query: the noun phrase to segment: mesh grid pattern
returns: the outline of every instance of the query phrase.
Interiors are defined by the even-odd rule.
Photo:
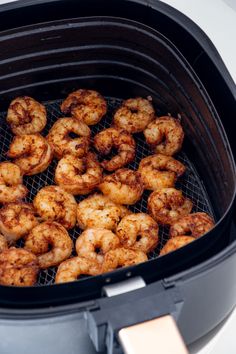
[[[193,212],[202,211],[207,212],[214,216],[213,211],[203,184],[198,175],[193,165],[187,156],[183,151],[175,157],[179,160],[187,167],[186,173],[180,178],[176,184],[176,188],[181,189],[185,195],[192,200],[194,205]],[[33,198],[42,187],[54,184],[54,173],[57,163],[54,159],[47,170],[42,173],[32,176],[28,176],[24,177],[24,183],[29,190],[29,193],[26,199],[27,202],[32,202]],[[4,112],[0,114],[0,161],[5,161],[8,148],[13,136],[5,121],[6,113]],[[108,110],[107,114],[98,125],[91,127],[93,136],[102,130],[108,128],[111,124],[113,113],[122,101],[115,98],[107,98],[108,106]],[[142,134],[137,134],[135,138],[137,144],[135,161],[126,167],[133,169],[137,169],[141,159],[151,154],[150,150],[146,143]],[[63,115],[60,110],[60,105],[61,101],[50,101],[45,103],[47,110],[48,123],[42,134],[45,136],[55,121]],[[40,272],[37,285],[49,285],[53,283],[56,271],[56,267],[52,267]],[[160,239],[159,246],[153,252],[149,254],[149,259],[157,257],[161,248],[168,239],[168,229],[164,227],[160,227],[159,235]],[[140,201],[134,205],[128,208],[133,212],[146,212],[147,208],[147,200],[150,192],[145,191]],[[70,235],[74,242],[82,231],[77,227],[69,231]],[[76,197],[77,203],[87,197],[85,196],[80,196]],[[18,246],[23,246],[23,241],[20,241]]]

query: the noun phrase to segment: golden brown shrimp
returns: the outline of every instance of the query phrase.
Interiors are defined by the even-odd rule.
[[[190,243],[195,240],[195,238],[190,236],[178,236],[171,239],[170,238],[161,250],[160,253],[161,256],[176,250]]]
[[[11,142],[7,156],[14,159],[14,163],[19,166],[23,174],[28,175],[33,175],[44,171],[49,165],[52,159],[53,155],[52,149],[50,145],[44,137],[39,134],[32,134],[30,135],[25,135],[15,136]]]
[[[151,102],[147,99],[142,98],[140,97],[129,99],[124,101],[121,106],[116,112],[114,116],[114,125],[126,130],[130,133],[135,133],[142,132],[147,126],[154,118],[154,113],[155,115],[154,109]]]
[[[191,201],[183,196],[181,191],[174,188],[165,188],[152,192],[148,199],[148,209],[150,213],[157,222],[164,225],[170,225],[176,222],[180,218],[190,213],[193,205]]]
[[[15,286],[31,286],[35,284],[37,279],[37,275],[39,270],[37,257],[32,253],[20,248],[11,247],[0,254],[0,284],[10,286],[8,285]]]
[[[61,224],[67,229],[70,229],[74,227],[76,222],[76,211],[77,205],[75,200],[73,196],[67,192],[62,188],[58,186],[51,186],[53,185],[44,187],[38,192],[33,201],[33,204],[37,213],[43,220],[50,221],[56,221]]]
[[[94,145],[97,150],[100,154],[105,155],[109,154],[114,147],[118,152],[116,156],[113,157],[109,160],[105,160],[101,163],[102,167],[109,171],[113,171],[126,165],[134,160],[135,156],[135,141],[130,133],[124,130],[116,127],[111,127],[98,133],[94,138]]]
[[[8,249],[8,244],[6,238],[2,235],[0,233],[0,253],[7,249]]]
[[[172,225],[170,229],[170,237],[182,236],[186,235],[191,236],[197,238],[203,235],[213,228],[214,226],[214,220],[206,213],[202,212],[198,212],[196,213],[190,214],[181,218]]]
[[[115,230],[117,225],[122,217],[130,213],[126,207],[116,204],[107,197],[97,193],[90,196],[79,203],[77,207],[77,221],[78,225],[81,229],[92,228],[104,228],[110,230]]]
[[[89,128],[86,124],[81,121],[79,121],[74,118],[59,118],[54,124],[50,130],[47,138],[48,142],[53,146],[54,152],[55,157],[59,159],[63,157],[63,155],[68,154],[72,154],[78,157],[82,157],[87,154],[89,146],[90,140],[90,135],[91,133]],[[70,137],[71,132],[78,137],[74,138]]]
[[[14,202],[16,203],[11,203],[4,206],[0,211],[0,231],[10,243],[12,243],[29,233],[31,229],[37,225],[38,221],[35,215],[35,211],[32,204],[20,202]]]
[[[63,102],[61,105],[61,111],[66,114],[70,114],[77,119],[83,121],[88,125],[93,125],[99,122],[106,113],[107,109],[107,105],[105,100],[98,92],[91,90],[80,89],[71,93]]]
[[[66,191],[75,195],[81,195],[88,194],[98,186],[102,179],[102,169],[94,154],[88,153],[89,154],[85,157],[79,159],[75,156],[71,155],[67,155],[62,158],[59,162],[56,169],[55,174],[55,181],[59,186],[63,187]]]
[[[47,121],[46,114],[46,110],[44,106],[32,98],[27,96],[22,96],[24,97],[19,97],[13,100],[10,105],[8,110],[6,119],[11,128],[12,132],[16,135],[21,135],[38,133],[42,131],[46,125]]]
[[[146,253],[150,252],[155,249],[158,243],[158,224],[154,221],[152,217],[144,213],[137,213],[135,214],[131,214],[124,217],[121,221],[117,227],[116,232],[117,236],[118,236],[121,243],[124,247],[142,251]]]
[[[23,180],[20,168],[16,165],[12,163],[8,162],[1,162],[0,165],[0,203],[5,204],[3,203],[8,203],[23,199],[28,194],[28,190],[23,184]]]
[[[186,169],[184,165],[179,161],[175,159],[170,156],[159,154],[155,154],[142,159],[139,165],[138,172],[140,173],[145,189],[152,190],[163,188],[173,187],[176,179],[184,173]]]
[[[144,189],[140,174],[138,172],[125,168],[117,170],[115,173],[104,177],[103,181],[100,183],[99,188],[102,192],[102,193],[108,197],[113,201],[118,204],[126,204],[128,205],[135,204],[141,197]]]
[[[102,266],[102,273],[111,271],[117,268],[122,267],[130,266],[147,261],[148,260],[147,256],[144,252],[137,250],[129,249],[122,247],[109,251],[105,254],[104,259]]]
[[[84,258],[82,257],[73,257],[61,263],[58,268],[55,279],[55,283],[62,283],[74,281],[78,279],[80,275],[89,275],[89,276],[93,275],[97,275],[101,273],[101,266],[93,260]]]
[[[44,222],[34,227],[28,235],[25,240],[25,249],[30,251],[38,257],[39,267],[43,269],[60,264],[63,261],[70,257],[72,251],[73,243],[66,229],[60,224],[56,222],[49,222]]]
[[[117,248],[120,244],[119,238],[111,231],[106,229],[98,228],[89,228],[82,232],[82,234],[77,238],[75,247],[77,252],[78,256],[86,258],[91,259],[101,264],[104,258],[104,254],[113,249]]]
[[[151,122],[144,131],[145,138],[147,143],[153,148],[156,153],[160,153],[171,156],[178,152],[181,149],[184,137],[183,129],[181,125],[178,120],[172,117],[168,116],[165,116],[158,118]]]

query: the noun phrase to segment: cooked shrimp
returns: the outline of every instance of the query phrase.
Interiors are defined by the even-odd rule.
[[[10,286],[8,285],[17,286],[31,286],[35,284],[37,279],[37,275],[39,270],[38,264],[38,260],[36,256],[30,252],[20,248],[16,248],[12,247],[3,251],[0,255],[0,284]]]
[[[4,206],[0,211],[0,231],[10,243],[12,243],[29,233],[31,229],[37,225],[38,221],[35,215],[35,211],[32,204],[20,202],[14,202],[16,203],[11,203]]]
[[[75,200],[73,196],[67,192],[62,188],[58,186],[51,186],[53,185],[44,187],[38,192],[33,201],[33,204],[38,214],[43,220],[50,221],[56,221],[63,225],[66,229],[70,229],[74,227],[76,222],[76,211],[77,205]]]
[[[88,194],[98,186],[102,179],[102,169],[94,154],[88,153],[89,154],[85,157],[79,159],[75,156],[71,155],[67,155],[62,158],[59,162],[56,169],[55,174],[55,181],[59,186],[63,187],[66,191],[71,193],[75,195],[81,195]]]
[[[6,238],[2,235],[0,233],[0,253],[7,249],[8,249],[8,244]]]
[[[143,191],[143,184],[139,173],[135,171],[125,168],[117,170],[115,173],[104,177],[103,181],[100,183],[99,188],[102,192],[102,193],[108,197],[113,201],[118,204],[127,204],[129,205],[134,204],[141,198]]]
[[[154,190],[162,188],[173,187],[176,179],[184,173],[186,169],[184,165],[180,161],[176,160],[170,156],[159,154],[155,154],[157,155],[152,155],[142,159],[139,166],[138,171],[140,173],[144,186],[144,188],[150,190]]]
[[[94,260],[101,264],[104,258],[104,254],[113,249],[117,248],[120,244],[119,238],[111,231],[106,229],[98,228],[89,228],[82,232],[82,234],[77,238],[75,248],[76,246],[76,251],[79,256],[90,259]]]
[[[66,114],[70,114],[77,119],[83,121],[88,125],[93,125],[99,122],[106,113],[107,109],[107,105],[105,100],[98,92],[91,90],[80,89],[71,93],[63,102],[61,105],[62,112]]]
[[[139,250],[128,249],[126,248],[120,247],[109,251],[105,254],[104,259],[102,266],[102,273],[111,271],[117,268],[122,267],[130,266],[147,261],[148,260],[147,255],[143,252]]]
[[[47,139],[52,146],[54,150],[54,154],[58,159],[62,158],[64,154],[72,154],[78,157],[81,157],[87,154],[89,146],[90,140],[90,135],[91,133],[89,127],[84,123],[73,118],[59,118],[54,124],[50,130]],[[72,133],[78,136],[74,138],[70,137],[71,132]]]
[[[115,230],[118,223],[122,217],[130,213],[126,207],[116,204],[107,197],[97,193],[90,196],[79,203],[77,207],[77,221],[78,225],[81,229],[92,228],[104,228],[110,230]]]
[[[94,138],[94,145],[97,150],[100,154],[105,155],[109,154],[114,147],[118,152],[116,156],[113,157],[109,160],[104,160],[101,164],[105,169],[109,171],[113,171],[126,165],[134,160],[135,156],[135,141],[130,133],[124,130],[114,127],[106,129],[97,134]]]
[[[170,237],[173,237],[186,235],[190,235],[193,237],[197,238],[201,236],[206,233],[214,227],[214,220],[206,213],[202,212],[198,212],[196,213],[190,214],[181,218],[172,225],[170,229]]]
[[[154,109],[150,101],[140,97],[129,99],[124,101],[121,106],[116,112],[114,116],[114,125],[126,130],[130,133],[135,133],[142,132],[147,126],[154,118],[154,113],[155,115]]]
[[[46,125],[47,121],[46,114],[46,110],[44,106],[32,98],[27,96],[22,96],[24,97],[19,97],[13,100],[9,106],[6,119],[11,128],[12,132],[16,135],[21,135],[38,133],[42,131]]]
[[[0,203],[8,203],[16,201],[24,198],[28,194],[28,190],[27,189],[23,184],[23,180],[20,168],[16,165],[12,163],[8,162],[1,162],[0,165]]]
[[[169,239],[160,252],[160,255],[164,255],[171,252],[176,250],[190,243],[195,240],[195,238],[190,236],[178,236],[171,239]]]
[[[82,257],[73,257],[61,263],[58,268],[55,279],[55,283],[61,283],[74,281],[78,279],[80,275],[97,275],[101,273],[101,266],[93,260],[84,258]]]
[[[178,152],[181,149],[184,137],[183,129],[181,125],[178,120],[172,117],[168,116],[165,116],[158,118],[151,122],[144,131],[145,138],[147,143],[153,148],[156,153],[160,153],[171,156]]]
[[[173,188],[163,188],[163,189],[152,192],[148,199],[148,209],[150,213],[157,222],[164,225],[170,225],[174,223],[183,216],[184,216],[190,213],[193,205],[191,201],[183,196],[181,191]]]
[[[53,153],[50,145],[44,137],[39,134],[33,134],[27,135],[15,136],[12,141],[10,145],[9,150],[7,156],[14,159],[14,163],[19,166],[23,174],[28,175],[33,175],[44,171],[49,165],[53,157]]]
[[[135,214],[131,214],[124,217],[121,221],[117,227],[116,232],[117,236],[118,236],[121,243],[124,247],[142,251],[146,253],[150,252],[155,249],[158,243],[158,226],[156,222],[152,218],[152,217],[144,213],[139,213]]]
[[[39,267],[43,269],[53,266],[55,266],[59,264],[70,256],[72,252],[73,243],[66,229],[60,224],[56,222],[44,222],[34,227],[28,235],[25,240],[25,249],[32,252],[33,254],[37,255],[39,263]]]

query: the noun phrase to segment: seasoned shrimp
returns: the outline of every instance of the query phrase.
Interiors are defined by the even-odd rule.
[[[176,160],[170,156],[159,154],[155,154],[157,155],[152,155],[142,159],[139,165],[138,172],[140,173],[145,189],[152,190],[163,188],[173,187],[176,179],[184,173],[186,169],[184,165],[180,161]]]
[[[158,243],[158,226],[156,222],[152,218],[152,217],[144,213],[139,213],[135,214],[131,214],[124,217],[121,221],[117,227],[116,232],[117,236],[118,236],[121,243],[124,247],[142,251],[146,253],[150,252],[155,249]]]
[[[46,114],[46,110],[44,106],[32,98],[27,96],[19,97],[13,100],[10,105],[8,110],[6,119],[11,128],[12,132],[16,135],[34,134],[42,131],[46,125],[47,121]]]
[[[54,124],[51,128],[47,137],[48,142],[53,146],[54,152],[55,157],[59,159],[63,157],[64,154],[72,154],[78,157],[82,157],[87,154],[89,146],[90,140],[90,135],[91,133],[89,128],[86,124],[81,121],[79,121],[74,118],[59,118]],[[74,138],[70,137],[70,133],[77,136]]]
[[[73,196],[67,192],[62,188],[58,186],[51,186],[53,185],[44,187],[38,192],[33,201],[33,204],[38,215],[44,220],[49,221],[56,221],[63,225],[66,229],[70,229],[74,227],[76,222],[76,211],[77,205],[75,200]]]
[[[20,168],[16,165],[12,163],[8,162],[1,162],[0,165],[0,203],[8,203],[16,201],[24,198],[28,194],[28,190],[27,189],[23,184],[23,180]]]
[[[11,248],[4,250],[0,255],[0,285],[25,286],[31,286],[35,284],[37,279],[37,275],[39,270],[38,264],[38,260],[36,256],[30,252],[24,249],[11,247]]]
[[[29,233],[32,228],[38,224],[38,220],[35,215],[35,211],[32,204],[20,202],[14,202],[16,203],[11,203],[4,206],[0,211],[0,231],[10,243],[12,243]]]
[[[124,130],[116,127],[112,127],[107,129],[106,129],[97,134],[94,138],[94,145],[97,150],[100,154],[105,155],[109,154],[113,148],[117,149],[118,153],[117,155],[113,157],[109,160],[104,160],[101,164],[105,169],[109,171],[113,171],[126,165],[134,160],[135,156],[135,141],[130,133]]]
[[[15,136],[11,142],[9,150],[7,156],[14,159],[14,163],[19,166],[23,174],[28,175],[33,175],[44,171],[49,165],[53,157],[53,153],[50,145],[44,137],[39,134],[33,134],[27,135]]]
[[[102,169],[94,154],[88,153],[89,154],[85,157],[79,159],[75,156],[71,155],[67,155],[62,158],[59,162],[56,169],[55,174],[55,183],[62,187],[67,191],[75,195],[82,195],[90,193],[94,189],[98,186],[102,179]]]
[[[76,246],[76,251],[79,256],[90,259],[94,260],[101,264],[104,258],[104,254],[113,249],[117,248],[120,244],[119,238],[111,231],[106,229],[98,228],[89,228],[82,232],[82,234],[77,238],[75,248]]]
[[[130,266],[147,261],[148,260],[147,255],[143,252],[139,250],[128,249],[126,248],[120,247],[109,251],[105,254],[104,259],[102,266],[102,273],[111,271],[117,268],[122,267]]]
[[[164,225],[170,225],[174,223],[183,216],[184,216],[190,213],[193,205],[191,201],[183,196],[181,191],[173,188],[163,188],[163,189],[152,192],[148,199],[148,209],[150,213],[157,222]]]
[[[147,143],[153,148],[156,153],[160,153],[171,156],[178,152],[181,149],[184,137],[183,129],[181,125],[178,120],[172,117],[168,116],[165,116],[158,118],[151,122],[144,131],[145,138]]]
[[[7,249],[8,249],[8,244],[6,238],[2,235],[0,233],[0,253]]]
[[[172,225],[170,229],[170,237],[182,236],[186,235],[190,235],[193,237],[197,238],[201,236],[206,233],[214,227],[214,220],[206,213],[202,212],[198,212],[196,213],[190,214],[181,218]]]
[[[61,263],[58,268],[55,279],[55,283],[62,283],[74,281],[78,279],[80,275],[97,275],[101,273],[101,266],[93,260],[81,257],[73,257]]]
[[[53,266],[55,266],[59,264],[70,256],[72,252],[73,243],[66,229],[60,224],[56,222],[44,222],[34,227],[28,235],[25,240],[25,249],[32,252],[33,254],[37,255],[39,263],[39,267],[43,269]]]
[[[129,99],[124,101],[121,106],[116,112],[114,116],[114,125],[126,130],[130,133],[135,133],[142,132],[147,126],[154,118],[154,113],[155,115],[154,109],[150,101],[140,97]]]
[[[171,239],[169,239],[160,252],[160,255],[164,255],[171,252],[176,250],[190,243],[195,240],[195,238],[190,236],[178,236]]]
[[[113,201],[118,204],[127,204],[129,205],[134,204],[141,198],[143,191],[143,184],[139,173],[135,171],[125,168],[117,170],[115,173],[104,177],[103,181],[100,183],[99,188],[102,192],[102,193],[108,197]]]
[[[92,228],[104,228],[110,230],[115,230],[118,223],[122,217],[130,213],[126,207],[116,204],[107,197],[97,193],[90,196],[79,203],[77,207],[77,221],[78,225],[81,229]]]
[[[93,125],[99,122],[106,113],[107,109],[107,105],[105,100],[98,92],[91,90],[80,89],[71,93],[63,102],[61,105],[61,111],[66,114],[70,114],[77,119],[83,121],[88,125]]]

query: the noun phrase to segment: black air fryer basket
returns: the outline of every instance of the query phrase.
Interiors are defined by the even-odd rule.
[[[86,311],[91,335],[98,349],[104,349],[106,341],[108,349],[112,351],[117,332],[120,328],[170,313],[175,317],[186,342],[191,342],[218,323],[232,307],[236,300],[230,299],[215,313],[213,305],[209,306],[211,294],[210,281],[211,272],[218,272],[221,277],[216,289],[221,293],[232,282],[224,277],[228,269],[230,260],[235,263],[232,218],[232,208],[235,196],[235,166],[227,134],[231,140],[231,120],[227,112],[235,113],[235,87],[226,69],[205,35],[190,21],[176,11],[158,1],[148,2],[149,6],[143,1],[44,1],[36,2],[24,1],[3,6],[0,12],[0,91],[1,123],[0,138],[1,159],[5,161],[5,154],[13,137],[5,122],[6,110],[11,100],[18,96],[28,95],[46,104],[49,122],[43,134],[46,134],[56,119],[63,116],[59,108],[60,101],[75,89],[82,88],[95,89],[102,93],[108,101],[108,114],[99,125],[93,128],[93,134],[111,125],[112,115],[123,99],[139,96],[151,96],[158,116],[170,114],[180,120],[185,132],[185,139],[182,151],[177,157],[187,165],[187,172],[177,185],[194,203],[194,211],[206,211],[214,216],[216,224],[213,230],[185,247],[163,257],[159,257],[160,247],[167,241],[167,230],[162,228],[160,245],[150,257],[148,262],[95,277],[84,278],[72,283],[53,285],[56,268],[41,272],[36,288],[16,288],[0,286],[0,317],[23,316],[30,318],[38,315],[40,306],[40,316],[52,316],[73,311]],[[103,286],[139,276],[148,284],[145,288],[110,298],[104,297]],[[46,171],[38,175],[26,178],[25,182],[30,192],[28,200],[32,200],[40,188],[53,182],[56,160]],[[192,307],[197,300],[196,288],[205,290],[209,319],[203,325],[199,319],[189,326],[188,310],[194,312]],[[141,133],[137,138],[137,156],[130,168],[137,168],[139,161],[150,153]],[[146,211],[147,192],[140,202],[131,208],[133,212]],[[71,234],[74,241],[81,232],[77,227]],[[114,311],[121,314],[114,319]],[[217,99],[221,93],[221,102]]]

